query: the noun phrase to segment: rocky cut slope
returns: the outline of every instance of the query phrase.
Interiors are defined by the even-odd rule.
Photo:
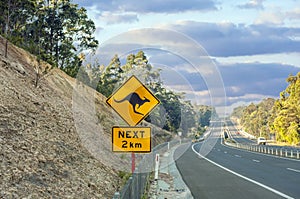
[[[9,44],[8,58],[4,58],[4,39],[0,36],[0,160],[0,198],[79,198],[111,198],[113,194],[121,185],[118,173],[113,164],[124,165],[125,158],[114,157],[113,163],[108,161],[112,158],[103,154],[101,159],[95,157],[82,143],[80,136],[76,131],[72,108],[72,99],[73,87],[77,82],[58,69],[53,69],[40,79],[36,88],[35,85],[36,72],[34,67],[37,63],[34,57],[23,50]],[[102,109],[106,108],[103,97],[97,93],[98,104]],[[46,64],[42,64],[43,70],[51,67]],[[110,140],[109,135],[105,139],[107,147]],[[113,117],[108,114],[104,118]],[[88,92],[91,88],[85,88]]]

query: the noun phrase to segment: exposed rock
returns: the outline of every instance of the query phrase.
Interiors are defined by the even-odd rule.
[[[20,63],[16,62],[12,62],[10,65],[13,69],[20,73],[24,75],[26,74],[26,72],[24,68]]]

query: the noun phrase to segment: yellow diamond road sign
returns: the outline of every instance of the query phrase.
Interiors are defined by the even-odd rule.
[[[130,126],[134,126],[138,124],[160,103],[158,99],[148,90],[146,86],[145,86],[133,75],[116,91],[106,100],[106,103],[112,107]]]

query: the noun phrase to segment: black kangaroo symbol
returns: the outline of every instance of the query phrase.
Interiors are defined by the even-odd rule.
[[[132,105],[134,113],[142,115],[145,115],[141,113],[137,111],[136,112],[136,105],[138,105],[137,109],[138,108],[144,104],[144,103],[149,102],[151,101],[145,97],[144,98],[146,99],[141,99],[139,95],[137,93],[133,92],[134,93],[131,93],[124,98],[120,100],[118,100],[114,99],[115,102],[120,103],[126,101],[127,101]]]

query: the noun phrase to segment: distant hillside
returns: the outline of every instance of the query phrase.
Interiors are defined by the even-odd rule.
[[[239,107],[235,108],[231,116],[234,121],[239,124],[240,124],[243,129],[247,132],[258,137],[260,136],[264,136],[268,138],[269,138],[269,134],[271,133],[269,127],[269,118],[271,115],[272,108],[274,104],[275,100],[276,99],[269,98],[264,100],[258,104],[255,104],[251,103],[250,105],[243,107]]]
[[[0,174],[1,178],[0,187],[0,198],[21,198],[25,197],[42,198],[61,198],[67,196],[73,198],[111,198],[114,192],[123,186],[117,170],[130,171],[129,156],[111,153],[111,140],[110,129],[115,121],[122,122],[105,104],[105,97],[67,75],[63,72],[44,63],[40,64],[40,72],[46,70],[47,74],[40,74],[38,83],[36,88],[36,71],[37,61],[33,56],[21,49],[9,44],[8,58],[4,58],[4,39],[0,36],[0,148],[1,163]],[[160,133],[153,143],[163,142],[161,138],[170,139],[170,133]]]
[[[241,125],[239,128],[242,128],[246,131],[256,136],[264,136],[268,138],[275,136],[276,140],[279,142],[291,145],[300,145],[300,71],[295,75],[290,75],[286,80],[289,85],[286,88],[286,89],[279,94],[279,99],[275,100],[270,98],[264,100],[260,103],[256,105],[252,103],[248,106],[244,107],[238,107],[232,112],[231,118],[237,123]]]

